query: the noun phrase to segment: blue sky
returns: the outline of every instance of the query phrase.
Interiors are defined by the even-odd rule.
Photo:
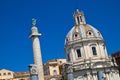
[[[80,10],[84,12],[86,18],[86,22],[91,25],[98,29],[102,34],[106,43],[108,53],[110,54],[120,50],[120,30],[119,32],[120,26],[120,4],[119,6],[120,2],[119,0],[0,0],[0,32],[1,36],[0,41],[0,69],[4,69],[2,68],[8,69],[14,71],[28,71],[28,66],[29,64],[33,64],[32,41],[29,37],[29,36],[31,32],[31,19],[36,17],[37,21],[37,26],[39,30],[39,32],[43,34],[40,38],[41,46],[42,51],[43,63],[47,62],[48,60],[60,58],[65,58],[64,45],[64,43],[65,37],[69,30],[73,27],[74,23],[73,16],[74,11],[78,8]]]

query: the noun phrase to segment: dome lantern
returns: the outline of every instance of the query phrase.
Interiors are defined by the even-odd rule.
[[[75,25],[86,24],[85,18],[83,12],[81,12],[77,9],[75,13],[74,12],[74,17]]]

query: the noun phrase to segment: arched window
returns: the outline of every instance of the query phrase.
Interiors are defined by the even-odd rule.
[[[75,36],[75,38],[79,35],[76,33]]]
[[[87,36],[90,37],[94,37],[94,35],[92,31],[90,30],[87,31]]]
[[[89,32],[87,33],[90,35],[93,33]]]
[[[6,74],[7,73],[3,73],[4,77]]]
[[[67,58],[69,62],[70,60],[70,53],[68,53]]]
[[[11,75],[10,71],[9,73],[8,71],[8,75]]]
[[[81,53],[80,49],[76,49],[77,55],[79,57],[81,57]]]
[[[76,31],[73,35],[73,38],[76,39],[79,37],[78,31],[77,33]]]
[[[82,16],[77,16],[77,21],[79,26],[80,24],[80,22],[84,21],[82,20]]]
[[[62,64],[62,61],[60,61],[60,64]]]
[[[93,55],[97,55],[96,47],[92,47],[92,51]]]
[[[82,23],[82,16],[80,16],[80,20]]]
[[[79,26],[80,23],[79,16],[77,16],[77,20]]]
[[[53,70],[53,75],[57,75],[57,71],[55,70]]]

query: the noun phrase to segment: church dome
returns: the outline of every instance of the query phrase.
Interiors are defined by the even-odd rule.
[[[74,27],[73,25],[73,27],[68,33],[65,40],[65,45],[68,45],[75,42],[85,41],[88,40],[86,41],[91,40],[103,40],[103,38],[101,34],[97,29],[92,26],[88,24],[87,25],[84,17],[84,14],[78,10],[77,10],[74,15],[75,25]]]
[[[68,76],[67,79],[70,80],[102,80],[103,78],[108,80],[106,75],[112,74],[114,74],[116,70],[113,66],[117,67],[116,66],[108,56],[106,46],[101,33],[95,28],[92,26],[88,24],[86,24],[85,18],[83,13],[78,10],[77,10],[74,15],[74,19],[75,23],[73,27],[68,33],[65,40],[65,44],[64,49],[66,54],[66,58],[67,62],[66,63],[63,67],[64,71],[66,75],[64,76]],[[110,75],[111,79],[112,79],[111,75]],[[118,78],[114,79],[117,80]]]

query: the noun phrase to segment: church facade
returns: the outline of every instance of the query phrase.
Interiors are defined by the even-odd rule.
[[[68,33],[65,40],[65,44],[64,49],[66,53],[67,61],[68,62],[64,65],[63,76],[64,80],[120,80],[119,74],[116,63],[115,61],[111,61],[113,60],[109,57],[108,56],[106,48],[104,39],[103,39],[102,35],[97,29],[90,25],[86,23],[85,17],[83,13],[84,12],[81,12],[77,9],[74,14],[74,21],[75,23],[73,27]]]

